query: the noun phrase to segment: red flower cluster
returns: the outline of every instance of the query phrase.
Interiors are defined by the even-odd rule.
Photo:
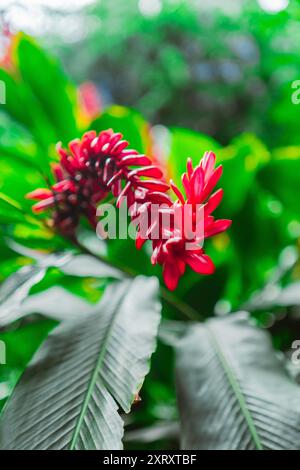
[[[222,166],[215,168],[215,155],[211,152],[206,153],[198,166],[194,169],[190,158],[187,163],[187,171],[182,177],[185,196],[171,180],[169,185],[162,181],[162,172],[158,167],[152,164],[150,159],[134,150],[127,149],[129,142],[122,140],[122,134],[107,130],[98,135],[93,131],[86,133],[81,140],[74,140],[69,145],[69,151],[64,150],[59,144],[60,163],[54,165],[53,170],[56,182],[50,189],[38,189],[26,196],[40,201],[32,207],[35,212],[52,208],[52,223],[59,232],[68,236],[73,236],[81,216],[85,216],[95,228],[97,204],[111,192],[117,199],[118,208],[126,196],[132,220],[137,226],[136,247],[140,248],[146,240],[151,240],[153,252],[151,259],[153,264],[163,265],[163,277],[168,288],[174,291],[187,264],[199,274],[211,274],[214,270],[213,262],[204,252],[202,247],[204,239],[226,230],[231,224],[231,220],[215,220],[211,214],[221,201],[223,193],[222,188],[210,195],[222,175]],[[154,204],[159,205],[158,216],[153,220],[149,217]],[[177,198],[174,202],[166,192],[171,189]],[[186,231],[186,213],[189,214],[190,227]],[[168,216],[169,224],[164,223],[164,216]],[[199,206],[201,210],[200,219],[198,216]]]
[[[111,192],[117,199],[118,207],[126,195],[129,206],[135,202],[135,191],[145,189],[150,199],[154,199],[157,191],[162,194],[170,188],[167,184],[159,180],[162,175],[161,170],[153,164],[147,156],[139,154],[136,150],[127,149],[129,143],[122,139],[122,134],[110,130],[102,131],[98,136],[95,131],[86,132],[81,140],[77,139],[70,142],[68,152],[59,143],[57,147],[60,158],[60,163],[53,166],[53,171],[56,182],[50,189],[38,189],[28,194],[27,198],[39,200],[33,207],[34,212],[39,212],[49,208],[53,208],[52,223],[59,232],[65,235],[73,235],[78,225],[81,216],[85,216],[94,227],[96,227],[96,212],[97,204]],[[141,177],[149,177],[154,179],[141,179]]]
[[[179,279],[184,273],[187,264],[196,272],[205,275],[214,273],[214,265],[209,256],[205,254],[202,247],[204,239],[225,231],[231,224],[231,220],[215,220],[212,214],[221,201],[223,194],[223,189],[217,190],[214,194],[210,195],[222,175],[222,166],[215,168],[215,154],[207,151],[198,166],[194,170],[191,159],[187,160],[187,172],[182,175],[182,182],[185,192],[185,197],[171,180],[170,186],[178,199],[174,202],[170,201],[159,210],[159,217],[154,217],[154,224],[150,216],[151,205],[147,203],[141,206],[137,214],[139,219],[136,243],[138,249],[148,239],[152,240],[153,253],[151,259],[153,264],[159,264],[163,266],[163,275],[165,283],[170,290],[174,290],[177,286]],[[143,213],[151,223],[146,233],[141,231],[141,222]],[[163,218],[168,214],[168,224],[164,225]],[[157,224],[159,224],[159,236],[157,236]],[[156,230],[156,236],[152,235]]]

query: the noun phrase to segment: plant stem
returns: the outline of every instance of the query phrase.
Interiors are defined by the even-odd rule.
[[[192,321],[199,321],[203,319],[201,317],[195,309],[180,299],[176,296],[170,291],[163,286],[161,286],[161,294],[163,298],[169,305],[173,306],[176,310],[180,312],[187,318]]]
[[[178,311],[186,318],[191,321],[197,321],[201,320],[200,316],[197,311],[183,301],[176,297],[172,292],[168,291],[165,287],[161,286],[160,288],[162,297],[167,303],[173,307]],[[129,268],[122,266],[113,264],[101,255],[96,254],[92,252],[85,246],[79,242],[77,238],[72,238],[73,243],[81,252],[91,256],[95,258],[110,267],[116,269],[120,271],[124,274],[129,277],[134,277],[138,275],[138,274]]]

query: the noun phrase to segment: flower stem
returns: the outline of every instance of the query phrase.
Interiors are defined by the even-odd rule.
[[[192,307],[187,304],[165,288],[164,285],[160,287],[162,297],[167,303],[173,307],[179,312],[186,318],[191,321],[197,321],[201,320],[201,318],[197,311]],[[97,259],[111,268],[117,269],[127,276],[130,277],[134,277],[139,274],[129,268],[122,266],[113,264],[101,255],[96,254],[91,251],[74,237],[71,240],[73,243],[81,252],[91,256]]]
[[[180,299],[176,296],[170,291],[163,286],[161,286],[161,294],[163,299],[170,305],[180,312],[187,318],[192,321],[198,321],[202,320],[202,319],[199,313],[192,307],[185,302]]]

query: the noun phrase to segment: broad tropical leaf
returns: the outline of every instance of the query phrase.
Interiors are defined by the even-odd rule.
[[[241,313],[221,319],[212,319],[201,325],[191,326],[189,330],[179,341],[177,349],[177,388],[182,427],[181,436],[183,449],[224,449],[228,450],[245,449],[300,449],[300,388],[290,377],[274,351],[267,333],[250,324],[247,314]]]
[[[44,112],[36,96],[26,84],[22,81],[16,80],[7,72],[4,69],[0,68],[0,79],[6,84],[6,93],[9,98],[6,104],[3,108],[3,111],[20,124],[25,126],[32,134],[39,145],[47,148],[50,143],[56,142],[57,138],[57,134],[48,117]]]
[[[88,254],[82,254],[74,255],[70,252],[60,253],[43,253],[42,251],[29,248],[18,243],[11,239],[7,239],[6,244],[15,252],[27,257],[31,258],[41,264],[51,265],[59,268],[61,272],[74,276],[83,277],[109,277],[119,279],[123,277],[121,271],[111,266],[107,263],[105,263],[100,259]],[[0,194],[0,201],[1,199],[1,192]]]
[[[80,254],[72,257],[67,263],[63,265],[60,269],[64,274],[68,274],[73,276],[84,277],[93,277],[98,278],[107,277],[119,279],[122,277],[122,272],[95,258],[89,255]]]
[[[269,152],[265,146],[258,138],[251,134],[242,134],[232,140],[230,145],[217,152],[218,159],[223,165],[223,170],[222,187],[224,190],[224,198],[222,202],[222,206],[224,211],[232,216],[240,211],[244,205],[250,190],[255,182],[256,174],[259,169],[264,167],[270,158]],[[239,178],[232,178],[232,175],[239,175]]]
[[[0,287],[0,327],[7,324],[31,313],[40,313],[46,316],[60,320],[67,318],[74,318],[84,310],[86,315],[93,311],[93,307],[89,303],[79,299],[66,292],[63,288],[55,287],[38,294],[30,295],[30,290],[44,278],[48,269],[52,267],[58,268],[63,274],[81,277],[88,277],[117,279],[122,277],[121,272],[117,270],[89,255],[74,255],[70,252],[53,253],[47,254],[23,246],[8,239],[7,244],[10,248],[24,256],[31,258],[35,260],[35,264],[27,265],[21,268],[5,280]],[[57,301],[58,295],[60,298],[60,309],[53,308]]]
[[[259,181],[260,183],[274,198],[279,200],[283,207],[284,211],[291,215],[296,219],[298,219],[300,214],[298,201],[295,195],[298,191],[299,185],[300,155],[300,147],[288,147],[274,150],[272,154],[272,159],[268,165],[262,168],[258,175]]]
[[[36,293],[28,296],[24,301],[20,307],[19,314],[19,318],[35,313],[54,320],[61,321],[79,318],[86,318],[92,314],[99,311],[99,304],[101,300],[97,304],[91,303],[77,295],[75,295],[59,285],[55,285],[38,293]],[[57,307],[58,298],[59,300],[59,310]]]
[[[35,97],[44,114],[52,125],[56,133],[56,140],[65,140],[67,141],[76,137],[78,131],[76,123],[74,110],[76,101],[76,93],[75,88],[69,80],[65,76],[60,66],[57,61],[44,52],[31,38],[21,35],[18,45],[17,52],[19,65],[19,69],[25,84]],[[36,74],[36,70],[43,70],[43,73]]]
[[[286,286],[282,287],[276,284],[267,285],[266,288],[254,295],[246,305],[245,308],[249,309],[249,311],[258,310],[272,309],[276,307],[283,307],[296,306],[300,305],[300,281],[292,282]],[[274,295],[270,296],[270,291],[272,294],[272,289]]]
[[[6,224],[23,221],[24,219],[24,214],[22,211],[22,209],[19,204],[8,196],[0,192],[0,218],[1,224]]]
[[[149,361],[156,344],[156,338],[160,314],[160,306],[157,299],[158,283],[154,278],[139,277],[132,281],[128,280],[117,283],[107,289],[98,312],[80,320],[64,322],[52,332],[27,369],[6,407],[0,425],[0,449],[118,449],[122,448],[123,422],[118,413],[118,404],[125,412],[129,412],[135,396],[138,392],[149,369]]]
[[[129,139],[131,148],[137,149],[141,153],[147,152],[150,144],[148,132],[148,124],[138,112],[125,107],[115,105],[106,109],[104,113],[98,118],[92,122],[90,127],[98,132],[108,128],[112,128],[117,132],[121,132],[128,141]]]
[[[20,317],[20,311],[22,303],[28,295],[31,288],[36,284],[42,280],[46,273],[47,269],[51,266],[59,267],[69,260],[72,254],[51,254],[41,258],[36,264],[28,265],[21,268],[3,282],[0,288],[0,325],[3,325],[13,321]]]
[[[6,402],[17,382],[31,358],[42,342],[47,336],[52,328],[53,328],[58,324],[54,320],[46,319],[38,319],[37,321],[25,322],[17,328],[10,328],[3,331],[0,330],[0,341],[2,341],[5,346],[5,353],[6,359],[5,364],[0,363],[0,412]]]

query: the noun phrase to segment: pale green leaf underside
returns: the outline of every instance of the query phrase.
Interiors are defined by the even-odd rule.
[[[246,313],[232,315],[223,319],[211,319],[203,325],[193,325],[178,343],[176,372],[177,382],[177,390],[181,419],[181,443],[183,449],[223,449],[227,450],[274,449],[300,449],[300,388],[288,375],[283,365],[274,351],[269,337],[266,332],[251,325]]]
[[[0,423],[0,448],[6,449],[122,449],[123,422],[118,412],[119,405],[125,412],[129,412],[136,393],[142,384],[145,376],[148,372],[150,357],[155,348],[157,332],[160,316],[160,305],[157,299],[158,291],[158,281],[153,278],[139,277],[132,281],[128,280],[116,283],[108,287],[99,308],[99,312],[79,320],[64,322],[53,331],[36,355],[21,379],[5,409]],[[59,310],[59,298],[56,306]]]

